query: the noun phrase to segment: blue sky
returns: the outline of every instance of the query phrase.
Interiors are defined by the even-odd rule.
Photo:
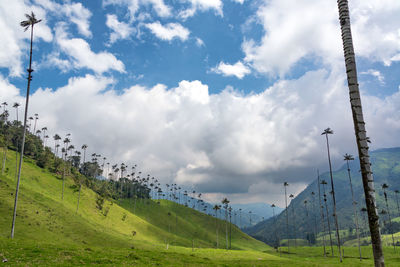
[[[64,134],[71,131],[75,144],[88,143],[89,149],[106,156],[114,163],[124,161],[128,164],[137,164],[166,182],[176,182],[203,192],[206,199],[213,202],[226,195],[235,202],[278,202],[282,178],[290,182],[293,193],[297,193],[314,178],[316,167],[323,171],[327,168],[320,132],[328,126],[336,130],[332,141],[334,162],[340,168],[343,153],[356,153],[345,76],[336,1],[294,0],[120,0],[86,1],[17,0],[12,2],[0,0],[0,23],[3,27],[3,37],[0,41],[0,101],[23,102],[25,92],[29,34],[18,25],[32,9],[43,21],[35,27],[34,68],[30,113],[40,113],[40,123],[55,133]],[[373,141],[372,148],[399,146],[400,122],[399,72],[400,68],[400,1],[353,0],[350,5],[359,79],[368,131]]]

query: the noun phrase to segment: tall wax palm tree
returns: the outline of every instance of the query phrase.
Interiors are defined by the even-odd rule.
[[[82,162],[83,167],[83,171],[84,173],[82,174],[86,175],[86,174],[84,170],[85,166],[84,168],[85,164],[86,156],[86,149],[89,147],[85,144],[83,145],[82,145],[81,149],[82,149],[84,153],[83,154],[83,164]]]
[[[296,227],[295,212],[294,205],[292,205],[292,216],[293,232],[294,238],[295,248],[297,248],[297,242]],[[295,196],[292,194],[290,194],[289,197],[291,200],[290,204],[291,203]]]
[[[58,155],[58,148],[57,146],[60,139],[61,141],[61,137],[57,134],[56,133],[53,137],[53,138],[55,142],[54,152],[57,157]]]
[[[356,228],[356,232],[358,241],[358,246],[360,261],[362,260],[361,249],[361,245],[359,231],[359,227],[357,209],[357,203],[354,198],[354,193],[352,185],[351,172],[350,173],[349,161],[354,160],[354,158],[353,156],[346,153],[344,156],[344,160],[346,161],[348,174],[350,186],[351,191],[352,199],[353,210]]]
[[[333,245],[332,241],[332,237],[330,223],[329,211],[327,201],[327,197],[325,187],[326,184],[327,186],[327,182],[324,180],[322,180],[321,183],[323,186],[323,194],[325,206],[326,211],[326,215],[328,227],[329,236],[330,240],[330,244],[332,256],[334,256]]]
[[[331,187],[333,206],[333,215],[335,224],[337,241],[338,245],[339,255],[340,262],[342,262],[342,258],[341,243],[340,238],[339,227],[338,218],[336,210],[336,201],[334,187],[333,179],[332,166],[330,156],[329,141],[328,136],[329,134],[333,134],[333,129],[332,131],[329,127],[323,131],[321,135],[325,135],[326,139],[328,157],[330,176],[331,183]]]
[[[323,243],[324,257],[326,257],[325,237],[325,233],[326,231],[325,227],[324,214],[323,207],[321,199],[320,181],[319,170],[317,170],[317,174],[318,188],[318,196],[319,200],[320,212],[321,223],[323,227],[323,233],[322,237],[323,239]]]
[[[19,103],[15,102],[13,105],[13,106],[16,110],[16,120],[18,124],[19,121],[19,116],[18,107],[21,105]]]
[[[400,210],[398,198],[398,193],[399,195],[400,191],[398,190],[393,191],[395,192],[396,202],[397,205],[398,215],[400,218]]]
[[[21,173],[22,162],[23,158],[25,141],[26,130],[27,124],[26,126],[27,119],[29,99],[30,85],[32,79],[32,75],[31,75],[33,71],[32,66],[32,53],[33,37],[33,33],[34,25],[42,21],[37,19],[36,18],[33,12],[31,12],[31,15],[25,14],[27,20],[20,23],[21,26],[25,28],[25,31],[31,28],[30,47],[30,55],[29,68],[27,69],[28,73],[28,80],[26,98],[25,110],[24,119],[24,123],[22,139],[20,155],[18,175],[16,189],[14,205],[13,217],[11,231],[11,238],[15,237],[14,236],[15,224],[17,208],[19,188]]]
[[[372,246],[374,257],[375,266],[380,267],[384,266],[384,260],[379,223],[379,218],[377,212],[376,201],[375,196],[374,183],[369,156],[369,152],[368,139],[365,127],[365,122],[363,116],[361,98],[359,90],[357,75],[355,56],[353,45],[350,20],[350,14],[347,0],[337,0],[339,12],[339,18],[341,29],[346,69],[352,114],[358,151],[360,162],[360,166],[368,215]]]
[[[314,220],[314,229],[313,233],[315,238],[315,242],[317,238],[317,210],[315,208],[315,192],[312,191],[311,193],[312,203],[312,208]]]
[[[273,212],[274,226],[275,241],[276,245],[276,249],[279,250],[280,243],[278,238],[277,231],[276,219],[275,212],[274,210],[276,206],[274,205],[276,204],[272,204],[271,207]]]
[[[289,186],[288,182],[284,182],[284,186],[285,196],[285,205],[286,221],[286,230],[287,238],[288,254],[289,252],[289,246],[290,248],[289,241],[289,222],[288,213],[287,196],[287,191],[286,187]]]
[[[15,149],[16,155],[16,164],[15,177],[15,181],[17,180],[18,166],[18,137],[16,140],[16,151]],[[20,105],[19,103],[15,102],[13,105],[13,106],[16,110],[16,122],[17,122],[16,124],[19,129],[19,117],[18,119],[19,115],[18,108]]]
[[[381,185],[384,192],[384,197],[387,210],[387,212],[389,220],[389,225],[392,238],[392,243],[395,251],[395,249],[396,249],[394,240],[392,224],[391,219],[390,210],[388,205],[388,201],[386,189],[390,188],[388,187],[390,186],[385,183]]]
[[[226,230],[225,228],[226,236],[226,249],[228,249],[228,243],[229,245],[228,240],[228,204],[231,202],[226,198],[225,197],[222,201],[223,206],[224,204],[225,214],[225,220]]]
[[[68,144],[71,142],[69,138],[67,138],[69,137],[65,138],[63,142],[64,142],[64,147],[62,151],[62,159],[64,160],[63,165],[62,182],[62,192],[61,199],[63,200],[64,195],[65,177],[65,171],[66,163],[68,152],[67,147],[68,149]]]
[[[29,119],[29,128],[32,132],[34,135],[35,133],[31,127],[32,123],[32,121],[35,119],[32,117],[27,118]]]
[[[307,221],[309,225],[309,214],[307,204],[308,204],[308,200],[304,200],[303,202],[304,204],[306,215],[306,223]],[[311,242],[310,233],[308,233],[306,233],[306,237],[307,235],[308,234],[309,238],[308,237],[309,244],[311,247]],[[306,229],[308,228],[310,227],[306,227]],[[306,224],[307,226],[307,223]]]
[[[43,138],[43,143],[45,141],[46,131],[47,131],[47,127],[43,127],[42,130],[43,136],[42,140]]]
[[[36,132],[36,127],[37,121],[39,118],[37,113],[33,115],[35,116],[34,120],[34,127],[33,132]]]
[[[217,213],[220,208],[219,205],[214,205],[213,210],[215,211],[216,223],[216,248],[218,249],[219,244],[218,233],[218,222]]]

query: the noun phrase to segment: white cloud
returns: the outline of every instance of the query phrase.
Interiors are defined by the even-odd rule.
[[[233,65],[222,62],[221,62],[215,67],[210,70],[214,72],[226,76],[235,76],[240,79],[241,79],[246,75],[251,73],[251,70],[241,62],[239,60],[237,63],[233,64]]]
[[[55,90],[41,88],[32,95],[30,113],[40,113],[40,124],[48,127],[51,132],[63,134],[71,131],[73,143],[78,146],[87,142],[91,151],[104,155],[114,163],[123,161],[129,165],[135,163],[143,172],[150,173],[164,183],[174,180],[186,186],[195,185],[196,191],[217,195],[225,194],[234,200],[241,200],[251,196],[252,200],[275,201],[276,187],[280,188],[283,178],[291,184],[290,190],[298,191],[314,178],[316,167],[323,173],[327,168],[325,142],[320,133],[329,126],[336,132],[330,139],[334,170],[343,163],[342,157],[344,153],[356,154],[352,118],[344,74],[319,70],[308,73],[296,80],[281,80],[259,94],[243,95],[231,89],[227,89],[218,94],[209,94],[208,86],[198,81],[183,81],[175,88],[168,89],[163,85],[157,85],[151,88],[133,86],[122,91],[109,90],[115,81],[108,78],[90,75],[70,79],[67,85]],[[373,148],[397,146],[400,133],[400,90],[394,94],[383,99],[367,95],[362,96],[368,134],[372,140]],[[3,81],[0,93],[8,96],[8,101],[17,96],[15,87]]]
[[[108,27],[112,30],[112,34],[111,32],[109,41],[111,45],[112,44],[118,40],[123,40],[128,38],[135,30],[134,28],[130,27],[130,25],[126,23],[118,21],[118,19],[116,15],[112,14],[108,14],[107,16],[106,25]]]
[[[384,77],[380,71],[378,70],[373,69],[369,69],[369,70],[365,72],[361,72],[360,74],[369,75],[373,76],[378,79],[378,81],[382,84],[384,84]]]
[[[181,11],[178,16],[182,18],[182,19],[186,19],[193,16],[198,10],[203,11],[214,10],[218,15],[222,16],[223,14],[222,7],[223,9],[223,4],[221,0],[184,0],[184,2],[186,2],[190,3],[191,7],[187,9]]]
[[[168,41],[170,41],[175,38],[177,38],[181,40],[182,41],[186,41],[188,38],[190,34],[189,30],[178,23],[169,23],[165,25],[162,25],[158,20],[157,22],[149,23],[144,25],[149,29],[150,29],[153,34],[160,39]]]
[[[61,51],[67,55],[69,60],[74,67],[75,68],[87,68],[92,70],[97,73],[101,73],[106,72],[110,70],[115,70],[119,72],[125,72],[125,68],[123,63],[119,60],[112,54],[107,52],[102,52],[96,53],[92,51],[89,44],[84,40],[80,38],[69,38],[64,25],[60,23],[56,28],[56,41]]]
[[[29,32],[24,32],[23,28],[20,26],[20,22],[26,19],[24,14],[33,11],[38,19],[43,19],[43,21],[35,25],[34,30],[34,40],[35,44],[34,49],[36,49],[36,44],[41,40],[49,43],[53,37],[51,31],[46,22],[46,14],[44,10],[38,6],[25,4],[25,1],[19,0],[14,1],[0,1],[0,25],[2,33],[2,37],[0,39],[0,67],[9,69],[11,76],[19,76],[23,73],[22,58],[24,54],[28,55],[29,44],[28,41],[30,37]]]
[[[243,4],[245,0],[231,0],[234,2],[241,4]]]
[[[266,32],[259,43],[253,40],[246,40],[242,47],[246,55],[245,60],[251,63],[256,70],[263,73],[267,73],[273,76],[283,76],[287,73],[302,59],[310,59],[317,60],[328,66],[342,61],[343,56],[340,29],[338,18],[337,2],[333,1],[305,0],[293,1],[287,0],[264,1],[257,13],[258,20]],[[400,53],[400,17],[396,14],[400,13],[400,2],[396,0],[379,1],[367,0],[355,0],[350,3],[354,43],[357,56],[361,56],[376,61],[380,61],[388,65],[396,59],[395,55]]]
[[[35,0],[36,3],[40,5],[44,8],[52,12],[53,16],[55,14],[59,16],[66,16],[70,21],[76,25],[79,33],[86,37],[91,37],[92,35],[90,28],[90,20],[92,13],[85,7],[80,3],[74,3],[68,2],[63,4],[59,4],[55,2],[48,0]]]
[[[112,5],[126,6],[128,8],[131,20],[135,20],[136,19],[136,15],[138,12],[141,6],[146,6],[151,5],[159,17],[170,17],[172,14],[172,10],[169,6],[165,4],[163,0],[103,0],[103,6]]]
[[[198,38],[196,38],[196,45],[199,47],[205,46],[204,41],[202,39]]]

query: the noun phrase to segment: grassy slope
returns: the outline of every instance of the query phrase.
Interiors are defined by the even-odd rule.
[[[121,206],[108,202],[104,205],[111,208],[106,217],[95,207],[95,193],[87,189],[83,189],[79,213],[75,215],[77,192],[72,188],[73,182],[67,178],[64,202],[61,199],[61,180],[45,170],[36,167],[32,162],[24,164],[18,213],[15,239],[10,241],[9,237],[15,184],[14,179],[14,160],[7,160],[8,174],[0,176],[0,239],[0,260],[7,258],[11,266],[41,266],[95,264],[102,266],[150,266],[154,265],[169,266],[340,266],[336,258],[322,258],[320,248],[299,248],[295,254],[280,256],[265,245],[246,236],[234,228],[232,244],[234,248],[248,249],[240,251],[229,251],[221,249],[199,248],[192,249],[181,246],[171,246],[167,250],[164,239],[179,245],[191,245],[193,231],[197,232],[195,239],[195,247],[213,247],[215,243],[215,219],[192,210],[164,200],[159,204],[137,204],[136,215],[130,212],[134,206],[127,200],[122,200]],[[347,253],[352,257],[345,260],[351,266],[372,265],[371,256],[361,264],[355,258],[356,250],[350,247]],[[171,223],[171,234],[169,234],[169,220],[178,214],[178,228]],[[220,246],[224,246],[223,224],[220,220]],[[137,231],[136,235],[132,236],[132,231]],[[394,262],[396,257],[389,260]],[[126,213],[126,219],[122,219]]]

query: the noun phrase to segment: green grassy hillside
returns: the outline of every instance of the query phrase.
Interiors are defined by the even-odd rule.
[[[67,177],[65,185],[64,200],[61,200],[62,179],[46,170],[38,167],[32,159],[26,159],[23,165],[14,242],[32,242],[40,244],[74,247],[86,246],[90,248],[105,246],[114,248],[128,248],[135,247],[143,249],[165,248],[175,246],[202,248],[216,248],[216,223],[219,229],[219,248],[225,248],[225,222],[183,206],[163,199],[159,204],[152,200],[137,200],[135,209],[134,200],[106,200],[101,211],[97,206],[96,201],[98,195],[90,189],[82,187],[80,204],[78,213],[76,213],[78,190],[73,180]],[[5,174],[0,175],[0,226],[1,245],[5,247],[10,233],[12,213],[15,190],[15,152],[10,150],[7,157]],[[263,250],[268,249],[266,245],[244,234],[236,227],[232,225],[232,249]]]

